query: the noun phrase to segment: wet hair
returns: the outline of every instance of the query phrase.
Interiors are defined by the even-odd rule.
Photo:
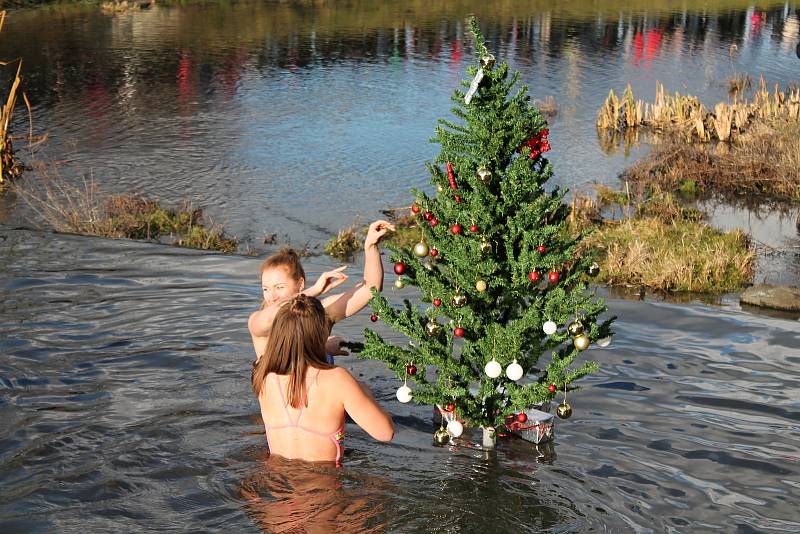
[[[305,279],[305,272],[300,262],[300,258],[298,252],[290,247],[283,247],[276,253],[267,258],[262,264],[260,270],[260,276],[267,270],[272,268],[281,267],[286,268],[290,276],[296,280]]]
[[[307,403],[305,380],[306,372],[309,366],[320,369],[332,369],[326,358],[325,345],[330,328],[324,308],[318,299],[301,294],[286,302],[276,314],[265,352],[254,366],[251,379],[254,393],[260,397],[268,374],[289,375],[288,392],[288,400],[291,407],[298,408]]]

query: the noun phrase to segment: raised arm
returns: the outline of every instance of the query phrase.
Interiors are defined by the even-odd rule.
[[[395,226],[387,221],[383,220],[377,220],[370,225],[364,244],[364,279],[351,289],[343,294],[333,295],[323,300],[323,304],[329,317],[335,322],[353,315],[365,307],[373,295],[370,291],[374,288],[381,292],[383,284],[383,267],[380,253],[379,242],[386,233],[395,230]]]
[[[345,369],[337,367],[336,371],[339,375],[345,410],[353,420],[357,424],[376,440],[387,442],[393,438],[394,429],[391,417],[375,400],[369,390],[359,382]]]
[[[326,293],[335,288],[347,280],[348,276],[342,272],[347,268],[346,264],[333,270],[322,273],[314,285],[300,292],[308,296],[317,297]]]

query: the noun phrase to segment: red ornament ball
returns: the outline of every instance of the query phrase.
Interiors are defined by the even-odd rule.
[[[534,270],[529,273],[528,277],[531,282],[538,282],[540,278],[540,274],[536,271]]]
[[[413,204],[412,203],[411,208],[412,213],[416,214],[420,212],[420,207],[415,204]]]
[[[478,226],[474,224],[470,226],[469,227],[469,231],[472,233],[474,233],[478,232]]]
[[[445,408],[447,412],[453,412],[455,409],[455,404],[453,403],[448,403]]]
[[[451,232],[454,234],[460,234],[462,231],[462,227],[457,223],[451,227]]]
[[[557,283],[559,280],[560,276],[558,272],[556,271],[550,271],[548,274],[548,279],[550,283]]]
[[[402,262],[398,262],[394,264],[394,271],[397,275],[401,275],[405,273],[406,271],[406,265]]]
[[[464,328],[460,327],[456,327],[453,332],[456,337],[463,337],[465,333],[465,332]]]
[[[433,218],[433,213],[430,211],[425,211],[423,214],[423,219],[427,221],[431,221]]]
[[[442,302],[440,298],[435,298],[433,301],[433,305],[437,307],[439,307],[440,306]]]
[[[412,376],[416,374],[417,372],[417,368],[414,364],[410,364],[406,366],[406,371],[408,375]]]
[[[430,225],[433,227],[437,226],[439,223],[438,219],[437,219],[434,217],[430,219]]]
[[[544,245],[540,245],[537,247],[537,251],[541,254],[545,253],[546,249]]]
[[[455,195],[454,198],[457,203],[460,203],[462,199],[461,199],[460,195]]]
[[[521,423],[525,423],[526,422],[528,418],[526,414],[523,412],[518,414],[517,414],[516,418],[517,422]]]
[[[431,248],[429,253],[430,255],[430,256],[434,257],[438,256],[439,251],[435,248]]]
[[[370,317],[370,319],[372,322],[376,322],[378,320],[378,316],[374,314],[373,313]]]
[[[556,390],[556,388],[555,384],[551,384],[548,386],[548,390],[552,393],[554,393]]]

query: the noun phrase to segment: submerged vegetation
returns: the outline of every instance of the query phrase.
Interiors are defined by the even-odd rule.
[[[31,181],[14,185],[12,189],[36,216],[38,220],[56,231],[106,237],[155,240],[189,248],[235,253],[238,247],[237,239],[226,237],[221,228],[213,224],[206,224],[201,210],[186,203],[177,208],[167,208],[156,201],[137,195],[113,195],[100,192],[92,181],[85,180],[79,185],[66,184],[58,179],[49,178],[35,184]]]

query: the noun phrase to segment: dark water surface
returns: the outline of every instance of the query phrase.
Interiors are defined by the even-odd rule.
[[[583,381],[584,389],[570,396],[576,415],[558,425],[555,446],[538,451],[521,440],[502,441],[493,455],[463,445],[449,450],[431,447],[431,410],[397,403],[393,395],[399,384],[378,363],[342,358],[338,361],[368,382],[396,419],[397,434],[391,445],[378,444],[350,424],[344,468],[268,459],[258,407],[247,385],[252,351],[246,330],[246,314],[258,304],[257,259],[215,255],[141,243],[1,229],[0,243],[0,532],[212,531],[337,532],[800,532],[800,324],[795,320],[754,316],[735,307],[686,306],[610,299],[609,306],[620,317],[614,342],[607,349],[591,348],[586,355],[601,362],[602,372]],[[357,338],[370,322],[365,312],[335,327],[340,335]],[[306,261],[311,277],[332,266],[323,257]]]
[[[800,78],[800,5],[795,2],[710,1],[696,4],[671,0],[621,2],[614,0],[596,2],[403,0],[390,2],[368,0],[343,2],[194,2],[114,15],[103,14],[93,5],[12,11],[0,39],[0,58],[25,58],[25,88],[33,106],[34,131],[50,137],[39,157],[64,162],[58,170],[66,179],[89,174],[105,191],[140,191],[170,203],[191,198],[233,234],[258,246],[266,233],[314,245],[357,219],[368,223],[380,209],[410,204],[410,187],[430,187],[423,161],[436,156],[437,146],[429,144],[437,118],[449,115],[451,93],[473,60],[465,19],[471,12],[479,16],[491,51],[517,69],[537,100],[553,97],[559,109],[551,124],[555,183],[583,190],[591,182],[618,184],[617,175],[630,161],[623,146],[609,154],[599,146],[595,130],[596,111],[611,88],[619,92],[630,82],[637,96],[652,100],[657,80],[669,91],[685,91],[699,96],[708,107],[726,97],[727,79],[739,72],[785,85]],[[716,212],[719,225],[744,227],[759,240],[779,248],[795,247],[797,208],[784,215]],[[15,117],[15,132],[28,132],[28,118],[22,109]],[[10,213],[0,211],[0,220],[15,221],[13,206]],[[631,148],[630,157],[641,157],[645,148]]]

